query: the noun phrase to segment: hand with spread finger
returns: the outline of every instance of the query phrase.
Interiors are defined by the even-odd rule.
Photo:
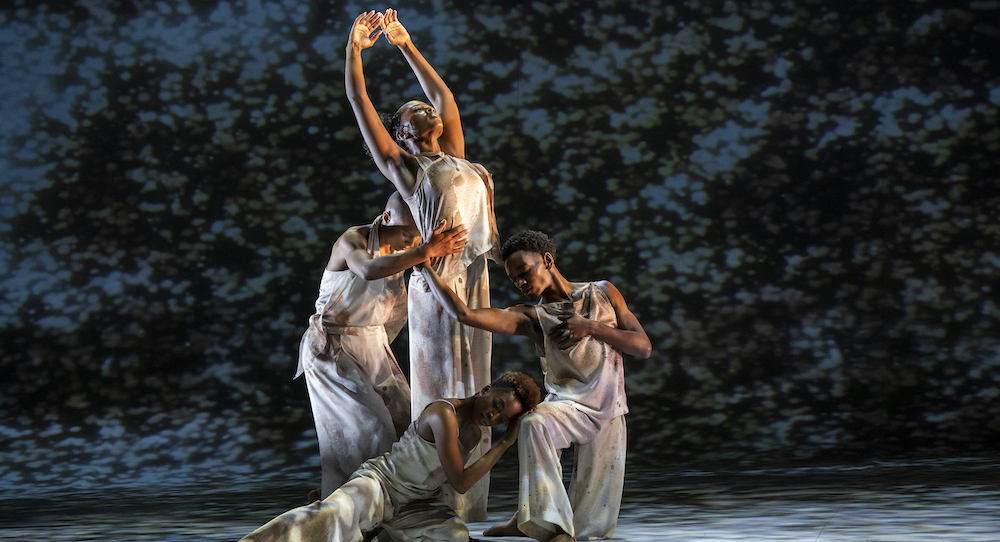
[[[460,253],[464,248],[468,240],[468,232],[464,225],[460,225],[444,231],[446,223],[442,220],[438,227],[434,229],[431,235],[425,242],[425,253],[429,260],[434,260],[452,254]]]
[[[385,11],[381,24],[387,39],[392,45],[401,46],[405,45],[410,39],[408,32],[398,20],[398,12],[390,8]]]
[[[358,51],[363,50],[372,46],[383,32],[379,27],[382,23],[383,15],[375,11],[369,11],[361,14],[356,18],[352,27],[349,38],[349,46]]]

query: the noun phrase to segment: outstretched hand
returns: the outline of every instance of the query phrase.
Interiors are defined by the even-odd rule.
[[[467,230],[462,224],[444,231],[446,223],[442,220],[440,225],[433,230],[432,234],[426,242],[426,256],[431,260],[452,254],[460,253],[464,248],[467,242]]]
[[[392,45],[401,46],[406,44],[410,39],[408,32],[398,20],[398,12],[390,8],[386,10],[381,21],[381,26],[385,34],[386,38]]]
[[[371,47],[376,41],[378,37],[382,34],[383,30],[378,28],[382,25],[384,15],[376,11],[370,11],[360,14],[354,21],[349,38],[349,45],[358,50],[362,50]]]

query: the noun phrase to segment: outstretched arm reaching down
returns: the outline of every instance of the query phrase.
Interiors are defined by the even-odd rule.
[[[519,305],[505,309],[487,308],[471,309],[462,301],[454,291],[445,284],[431,267],[422,264],[419,268],[423,274],[432,294],[438,302],[450,316],[463,324],[493,332],[511,335],[520,335],[532,338],[537,344],[541,344],[542,340],[541,330],[533,316],[533,308],[523,305]]]

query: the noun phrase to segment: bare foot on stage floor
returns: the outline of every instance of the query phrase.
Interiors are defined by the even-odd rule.
[[[515,514],[506,522],[494,525],[490,527],[483,532],[483,536],[525,536],[517,527],[517,515]]]

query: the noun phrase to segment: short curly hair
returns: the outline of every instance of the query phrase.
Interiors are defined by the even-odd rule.
[[[541,232],[533,230],[523,230],[506,239],[501,248],[501,256],[504,261],[516,252],[521,251],[533,252],[542,255],[549,252],[555,260],[556,250],[553,240],[545,234]]]
[[[491,382],[490,387],[494,390],[510,390],[520,402],[524,412],[533,409],[541,401],[541,393],[539,388],[531,377],[523,373],[509,371],[503,373]]]

